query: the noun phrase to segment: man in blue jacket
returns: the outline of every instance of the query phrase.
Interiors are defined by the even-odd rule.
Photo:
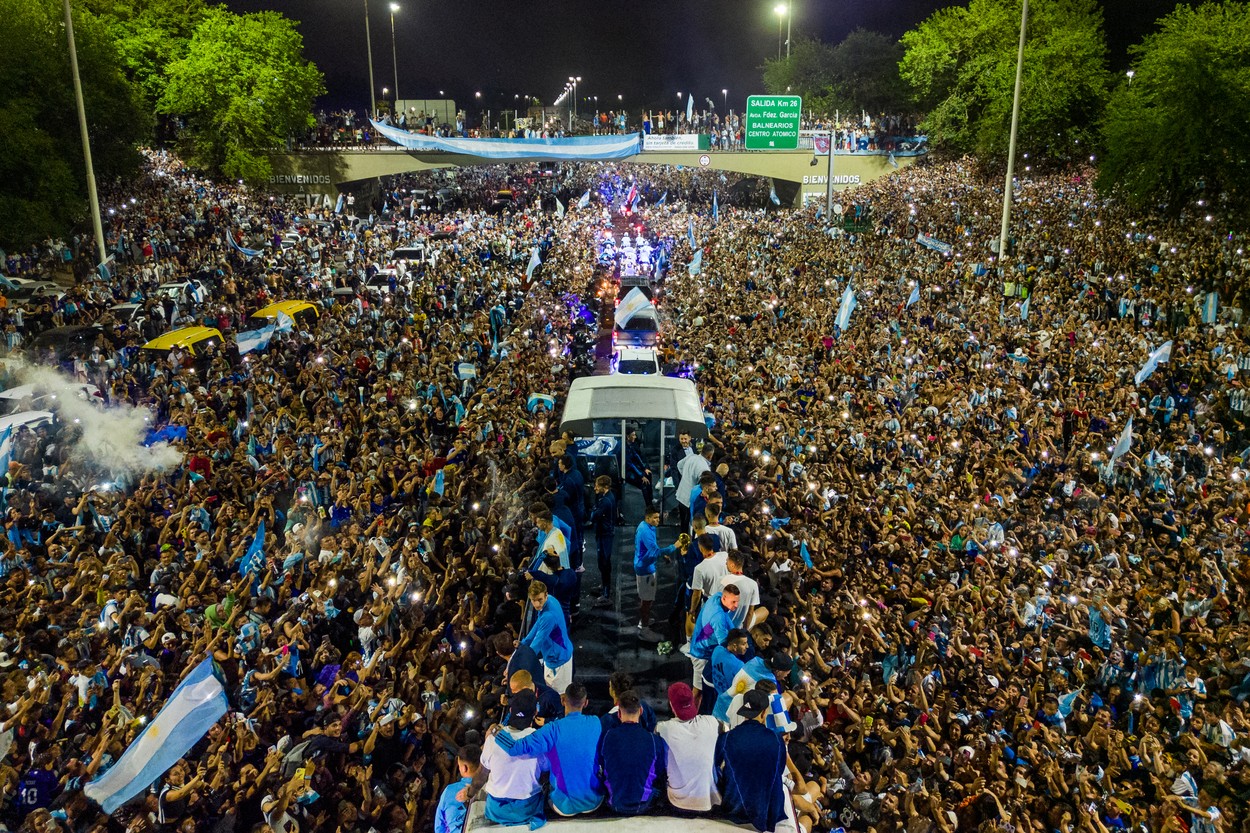
[[[700,607],[698,617],[694,625],[689,645],[689,652],[694,668],[692,687],[696,692],[701,694],[708,664],[716,647],[725,644],[729,633],[735,627],[732,616],[740,600],[740,594],[736,585],[728,584],[723,587],[721,592],[714,595]]]
[[[497,743],[510,756],[540,757],[543,770],[549,772],[552,788],[549,798],[553,809],[561,816],[571,816],[596,811],[603,802],[604,790],[598,774],[597,753],[601,732],[601,724],[597,718],[583,714],[587,699],[586,689],[579,683],[570,684],[561,698],[566,716],[548,723],[536,732],[517,741],[502,734],[496,738]]]
[[[668,558],[672,553],[680,548],[684,549],[688,538],[684,533],[679,538],[677,543],[661,549],[658,544],[656,533],[660,518],[659,508],[652,506],[645,510],[644,519],[637,527],[635,539],[634,570],[637,590],[640,602],[638,630],[649,628],[651,617],[651,609],[655,599],[657,583],[656,573],[658,560],[661,556]]]
[[[457,766],[460,779],[446,786],[440,796],[436,811],[434,826],[435,833],[459,833],[463,830],[467,808],[466,803],[458,800],[457,795],[469,786],[480,769],[481,747],[473,744],[461,748],[457,755]]]
[[[749,823],[758,831],[774,831],[779,823],[787,818],[787,801],[782,776],[786,767],[787,753],[784,740],[765,725],[765,718],[769,708],[769,698],[763,691],[746,691],[738,713],[744,722],[718,738],[715,756],[715,770],[720,779],[723,807],[730,820],[740,824]]]
[[[623,815],[637,815],[647,812],[664,789],[667,749],[664,740],[641,725],[641,700],[636,692],[628,691],[618,696],[619,725],[609,729],[600,737],[599,758],[603,782],[606,788],[609,806],[616,812]]]
[[[566,689],[573,677],[572,643],[568,633],[564,613],[557,601],[548,595],[546,585],[539,581],[532,581],[529,588],[528,596],[533,609],[537,615],[530,629],[521,640],[521,644],[530,646],[539,656],[543,666],[544,678],[547,685],[559,691]]]

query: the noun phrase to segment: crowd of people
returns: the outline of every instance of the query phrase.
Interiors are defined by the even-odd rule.
[[[114,281],[78,284],[34,314],[12,306],[1,313],[24,337],[63,322],[101,325],[91,352],[64,363],[99,384],[109,410],[145,409],[155,428],[175,427],[177,463],[118,461],[86,441],[72,419],[14,437],[4,493],[6,537],[0,557],[0,818],[13,830],[459,831],[467,814],[528,825],[580,813],[716,815],[763,830],[1092,833],[1246,830],[1250,792],[1250,645],[1245,338],[1239,327],[1247,278],[1242,236],[1202,205],[1172,217],[1136,216],[1094,192],[1086,169],[1019,180],[1012,265],[993,277],[998,193],[967,161],[915,166],[855,190],[872,223],[855,234],[829,228],[818,210],[709,209],[716,173],[653,169],[639,213],[673,259],[663,290],[668,362],[692,367],[712,428],[707,441],[683,437],[656,466],[635,439],[639,470],[624,473],[649,506],[667,478],[677,499],[622,522],[616,482],[583,483],[557,415],[574,363],[567,353],[581,301],[603,273],[595,245],[615,210],[598,185],[623,180],[607,165],[565,166],[563,186],[594,193],[591,207],[559,215],[540,201],[493,216],[474,203],[440,215],[387,210],[361,219],[198,178],[167,154],[150,154],[146,176],[108,199],[131,206],[107,230],[120,258]],[[81,788],[116,763],[185,674],[211,654],[225,683],[231,711],[176,765],[110,817]],[[579,671],[576,606],[614,603],[608,571],[616,570],[626,633],[662,628],[683,668],[649,701],[625,672],[613,675],[604,701]],[[321,313],[247,356],[155,354],[108,307],[131,299],[230,334],[274,299],[311,300]],[[396,245],[418,238],[440,255],[385,291],[364,288]],[[152,295],[157,284],[187,279],[209,288],[171,310]],[[1137,384],[1146,357],[1169,340],[1170,358]],[[621,535],[634,542],[632,562],[603,561]],[[834,323],[848,284],[859,302],[842,329]],[[676,598],[655,597],[656,577],[676,583]],[[21,381],[20,342],[4,372]],[[249,562],[259,530],[264,559]],[[948,247],[919,246],[917,231]]]

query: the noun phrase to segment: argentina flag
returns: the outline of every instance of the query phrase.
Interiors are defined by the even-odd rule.
[[[1206,293],[1202,309],[1202,320],[1204,324],[1215,324],[1218,311],[1218,301],[1219,297],[1218,292],[1213,291]]]
[[[840,307],[835,320],[835,324],[841,332],[845,332],[848,328],[850,319],[853,312],[857,305],[857,298],[849,283],[842,296]]]
[[[537,267],[541,264],[538,247],[533,247],[532,249],[530,261],[526,269],[526,275],[527,279],[532,279],[533,273]]]
[[[698,249],[688,267],[688,271],[691,276],[696,276],[700,274],[702,268],[703,254],[703,249]]]
[[[267,347],[275,332],[275,324],[270,324],[263,327],[238,333],[236,337],[236,343],[241,356],[257,350],[262,350]]]
[[[906,302],[906,306],[909,307],[920,300],[920,289],[918,281],[913,287],[911,292]]]
[[[151,785],[194,746],[228,710],[227,697],[211,658],[205,658],[177,687],[157,716],[139,735],[114,766],[84,788],[84,795],[99,804],[106,814],[110,814]]]
[[[591,200],[590,192],[588,189],[579,200],[576,207],[580,210],[588,207]]]
[[[259,570],[263,564],[264,558],[265,522],[261,519],[255,536],[252,543],[239,563],[239,570],[241,575],[246,576]]]

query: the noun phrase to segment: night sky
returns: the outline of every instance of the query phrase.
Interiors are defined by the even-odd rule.
[[[400,93],[405,98],[438,98],[440,89],[471,110],[475,91],[483,92],[483,108],[512,109],[514,96],[529,94],[548,104],[558,95],[569,75],[580,75],[579,97],[599,96],[599,106],[609,110],[620,94],[627,109],[678,105],[676,91],[693,91],[700,106],[708,96],[721,106],[721,89],[729,89],[729,107],[740,111],[748,94],[763,92],[759,73],[765,59],[777,55],[779,18],[773,10],[777,0],[634,0],[630,2],[571,0],[398,0],[401,10],[395,17]],[[321,103],[324,107],[361,106],[368,94],[363,0],[227,0],[226,5],[239,13],[272,8],[300,21],[308,56],[325,73],[329,92]],[[804,32],[833,42],[862,26],[896,37],[948,3],[941,0],[794,0],[794,37]],[[1175,7],[1175,0],[1103,0],[1113,69],[1127,67],[1126,48],[1151,30],[1155,20]],[[387,0],[369,0],[376,91],[393,86],[389,6]]]

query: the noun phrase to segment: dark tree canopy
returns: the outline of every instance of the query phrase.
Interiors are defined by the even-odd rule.
[[[1161,21],[1159,30],[1131,49],[1134,76],[1122,82],[1111,97],[1103,124],[1104,153],[1099,176],[1100,187],[1118,190],[1130,202],[1141,208],[1166,202],[1173,211],[1202,199],[1243,215],[1250,209],[1250,192],[1246,185],[1250,170],[1250,151],[1245,142],[1250,133],[1250,5],[1231,2],[1190,7],[1181,5]]]
[[[790,58],[767,62],[764,69],[765,88],[771,93],[783,93],[788,90],[803,97],[805,110],[831,114],[838,110],[845,112],[894,113],[909,105],[906,88],[899,74],[898,66],[903,54],[901,45],[883,34],[858,28],[836,46],[808,38],[796,39]]]

